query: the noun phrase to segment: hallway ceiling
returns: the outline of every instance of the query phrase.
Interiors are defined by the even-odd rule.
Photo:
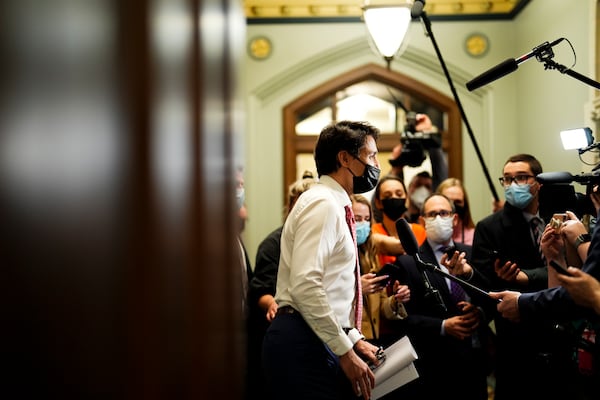
[[[361,18],[364,1],[354,0],[243,0],[244,8],[248,23],[285,23],[355,21]],[[521,11],[530,0],[426,0],[424,9],[432,20],[489,20],[512,19]],[[378,3],[374,0],[370,4]]]

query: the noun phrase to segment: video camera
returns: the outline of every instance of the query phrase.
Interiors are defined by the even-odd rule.
[[[436,148],[441,147],[441,136],[439,133],[423,132],[416,131],[416,113],[411,111],[406,114],[406,124],[400,140],[402,144],[402,152],[396,159],[390,160],[390,164],[395,167],[404,166],[417,167],[421,165],[426,158],[425,149]]]
[[[542,173],[538,175],[536,179],[543,184],[559,184],[576,182],[587,187],[589,192],[593,186],[600,184],[600,172],[596,169],[598,166],[591,173],[584,173],[580,175],[573,175],[568,172],[552,172]]]
[[[574,175],[569,172],[549,172],[538,174],[535,179],[542,185],[540,192],[540,214],[543,219],[547,221],[551,215],[557,212],[563,212],[566,210],[571,210],[580,218],[584,215],[589,215],[596,216],[596,211],[589,195],[595,186],[600,184],[600,163],[593,168],[591,172],[578,175]],[[600,147],[600,143],[595,143],[590,128],[583,128],[560,132],[564,149],[578,149],[580,156],[586,152]],[[574,182],[586,186],[586,194],[576,193],[572,183]]]

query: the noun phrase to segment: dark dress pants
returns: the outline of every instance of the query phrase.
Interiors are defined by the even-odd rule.
[[[273,321],[267,331],[263,341],[263,350],[262,357],[264,370],[271,399],[276,400],[282,399],[291,400],[331,400],[356,399],[348,379],[340,368],[339,359],[314,333],[298,312],[291,314],[279,314]]]

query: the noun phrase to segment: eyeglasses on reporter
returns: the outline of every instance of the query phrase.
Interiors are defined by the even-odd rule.
[[[423,218],[427,220],[431,220],[435,219],[438,215],[443,218],[447,218],[452,216],[454,213],[451,211],[445,210],[441,210],[439,211],[432,211],[425,213],[422,214]]]
[[[509,176],[501,177],[499,179],[500,184],[504,186],[508,186],[512,184],[512,182],[516,182],[517,185],[524,185],[528,183],[530,178],[535,178],[535,176],[526,174],[519,174],[512,177]]]

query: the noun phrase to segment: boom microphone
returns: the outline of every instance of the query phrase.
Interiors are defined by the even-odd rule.
[[[541,173],[536,176],[537,181],[542,184],[561,184],[565,183],[567,184],[573,182],[576,178],[569,172],[544,172],[546,173]]]
[[[536,47],[531,51],[515,59],[510,58],[497,65],[466,83],[466,86],[469,91],[472,91],[504,76],[514,71],[519,67],[517,66],[535,56],[538,56],[547,51],[565,39],[563,38],[559,38],[551,43],[545,42]]]

